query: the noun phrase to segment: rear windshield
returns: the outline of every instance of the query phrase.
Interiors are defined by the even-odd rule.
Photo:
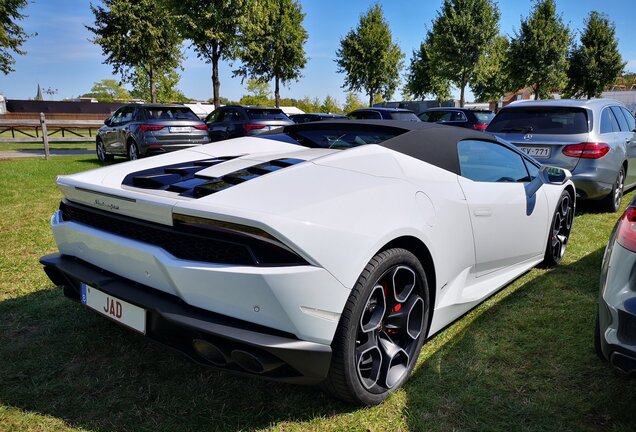
[[[421,120],[414,113],[410,112],[392,112],[390,117],[394,120],[407,121],[414,121],[418,122]]]
[[[488,132],[513,133],[554,134],[579,134],[588,132],[588,122],[586,110],[581,108],[561,107],[516,107],[501,110],[490,123],[487,129]]]
[[[200,120],[189,108],[185,107],[157,107],[155,108],[146,108],[146,113],[147,119],[152,120],[159,120],[163,119],[168,120],[173,119],[177,119]]]
[[[272,109],[252,108],[246,109],[248,117],[252,120],[290,120],[280,109]]]
[[[479,122],[484,123],[490,123],[494,117],[495,115],[494,113],[490,112],[474,112],[474,114],[477,118]]]
[[[270,139],[290,143],[298,144],[306,147],[315,148],[346,149],[368,144],[378,144],[382,142],[395,137],[406,131],[398,129],[377,131],[363,130],[346,130],[326,129],[324,130],[315,130],[293,131],[268,135],[261,135],[260,138]]]

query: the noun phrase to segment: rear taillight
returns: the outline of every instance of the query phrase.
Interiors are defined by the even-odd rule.
[[[610,151],[610,147],[608,144],[600,142],[584,142],[580,143],[567,145],[563,148],[562,153],[567,156],[572,157],[576,157],[588,159],[597,159],[603,157]]]
[[[208,130],[208,128],[206,124],[199,124],[192,127],[196,128],[194,129],[203,130]]]
[[[244,130],[248,131],[262,129],[268,126],[264,124],[244,124],[243,126]]]
[[[485,123],[474,123],[472,126],[472,128],[476,130],[485,131],[488,125]]]
[[[616,240],[623,247],[633,252],[636,252],[636,207],[628,207],[621,217],[619,224]]]
[[[164,128],[164,126],[163,125],[143,124],[140,127],[140,132],[143,132],[158,131]]]

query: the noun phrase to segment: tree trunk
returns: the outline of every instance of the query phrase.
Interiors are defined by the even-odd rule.
[[[149,79],[150,89],[151,99],[151,103],[157,103],[157,95],[156,82],[155,71],[153,67],[149,67]]]
[[[280,78],[277,76],[275,76],[275,105],[278,109],[280,106]]]
[[[541,87],[540,83],[537,83],[534,88],[535,96],[535,100],[539,100],[541,99],[540,94]]]
[[[212,49],[212,71],[213,93],[213,101],[215,109],[220,107],[220,90],[219,67],[218,65],[220,57],[218,44],[214,43]]]
[[[369,107],[372,107],[373,105],[374,96],[374,92],[372,91],[370,91],[369,94]]]
[[[463,82],[461,82],[460,85],[461,85],[460,92],[460,107],[462,107],[463,109],[465,102],[465,88],[466,84]]]

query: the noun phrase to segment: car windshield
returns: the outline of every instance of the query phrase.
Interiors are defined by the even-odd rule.
[[[582,108],[570,107],[516,107],[501,110],[490,123],[487,129],[488,132],[497,133],[522,133],[545,134],[576,134],[588,132],[588,123],[586,110]]]
[[[392,112],[390,117],[394,120],[407,121],[413,121],[417,122],[421,120],[412,112]]]
[[[147,118],[150,120],[171,120],[176,119],[199,120],[199,119],[189,108],[185,107],[154,107],[152,108],[147,108],[146,110]]]
[[[347,130],[328,129],[324,130],[314,130],[290,131],[282,133],[267,135],[261,135],[260,138],[268,139],[301,145],[306,147],[315,148],[342,149],[346,149],[368,144],[378,144],[382,142],[395,137],[406,131],[398,129],[372,131],[374,130]]]
[[[290,120],[280,109],[256,108],[245,109],[250,120]]]
[[[485,111],[481,112],[475,111],[474,114],[477,118],[479,122],[484,123],[490,123],[494,117],[495,115],[494,113]]]

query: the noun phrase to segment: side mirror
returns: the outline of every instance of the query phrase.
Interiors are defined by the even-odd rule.
[[[104,121],[104,125],[109,126],[111,125],[111,117],[107,118]]]
[[[543,178],[544,182],[557,185],[561,185],[563,184],[572,177],[571,173],[567,170],[562,168],[551,166],[545,165],[540,168],[540,174]]]

